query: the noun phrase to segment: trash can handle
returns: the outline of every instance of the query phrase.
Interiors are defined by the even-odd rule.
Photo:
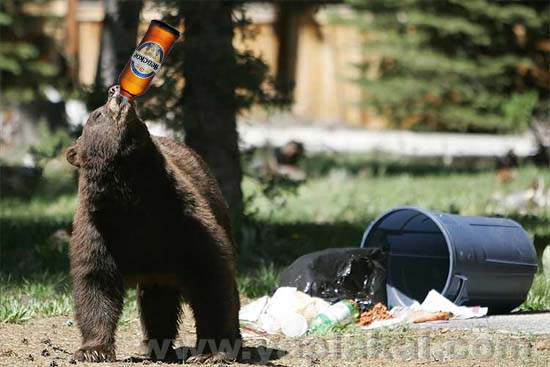
[[[463,275],[458,274],[453,276],[458,279],[460,281],[459,290],[455,299],[453,303],[457,305],[462,305],[469,300],[469,298],[467,294],[467,286],[466,288],[467,277]]]

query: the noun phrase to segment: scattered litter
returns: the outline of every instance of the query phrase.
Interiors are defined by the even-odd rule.
[[[418,323],[457,319],[466,319],[482,317],[488,313],[488,307],[474,307],[458,306],[436,291],[432,289],[421,304],[408,297],[395,288],[387,285],[389,311],[385,304],[381,302],[361,313],[360,306],[356,301],[349,299],[340,300],[331,305],[326,301],[320,298],[311,296],[293,287],[281,287],[276,290],[272,297],[265,296],[251,302],[241,308],[239,316],[244,338],[263,337],[274,334],[283,334],[288,337],[300,337],[306,334],[320,334],[333,328],[355,322],[361,327],[367,329],[374,329],[408,323]]]
[[[419,305],[418,301],[414,300],[403,293],[398,289],[386,283],[387,301],[387,305],[390,310],[397,306],[410,307],[414,306],[418,307]]]
[[[299,314],[295,313],[293,314],[289,314],[286,318],[282,320],[281,325],[281,330],[283,334],[289,337],[298,337],[303,335],[307,332],[308,328],[308,323],[304,316]]]
[[[448,320],[477,318],[485,316],[489,310],[485,307],[469,307],[456,305],[436,291],[432,289],[421,304],[407,297],[397,290],[389,286],[390,294],[399,296],[401,303],[408,306],[393,306],[390,311],[383,303],[378,303],[369,310],[360,313],[358,304],[352,300],[342,300],[332,305],[320,298],[310,296],[292,287],[284,287],[278,288],[272,297],[264,296],[242,307],[239,316],[244,336],[250,338],[261,336],[264,337],[271,334],[283,334],[289,337],[299,337],[307,334],[319,334],[327,331],[338,325],[344,325],[354,322],[359,326],[366,329],[373,329],[409,323],[418,323]]]
[[[458,319],[465,319],[478,318],[487,315],[488,308],[476,306],[472,307],[458,306],[453,303],[445,297],[435,290],[431,290],[421,304],[414,300],[412,300],[395,289],[387,294],[396,294],[404,299],[407,306],[395,306],[388,313],[393,318],[382,320],[374,320],[365,328],[374,329],[408,323],[417,323]]]
[[[454,319],[465,319],[478,318],[487,315],[488,309],[487,307],[482,307],[476,306],[472,307],[462,306],[458,306],[436,291],[432,289],[418,309],[430,312],[448,312],[452,314]]]
[[[266,307],[270,300],[270,296],[264,296],[254,301],[253,301],[242,307],[239,313],[239,320],[247,322],[257,322],[260,316]]]
[[[368,326],[375,321],[379,321],[393,319],[392,315],[388,313],[387,307],[381,303],[377,303],[372,309],[362,313],[359,319],[358,324],[361,326]]]
[[[359,307],[357,303],[351,300],[342,300],[332,305],[316,316],[312,321],[309,330],[308,330],[311,334],[327,332],[335,326],[348,324],[357,320],[359,316]]]
[[[245,330],[256,335],[267,334],[274,334],[283,333],[290,337],[295,337],[304,335],[307,330],[307,326],[312,319],[331,305],[327,302],[317,297],[312,297],[292,287],[281,287],[276,290],[272,297],[265,296],[242,307],[239,316],[239,318]]]
[[[420,323],[434,321],[438,321],[449,320],[449,319],[451,315],[449,312],[439,312],[433,313],[425,312],[425,314],[422,314],[418,315],[411,320],[414,323]]]

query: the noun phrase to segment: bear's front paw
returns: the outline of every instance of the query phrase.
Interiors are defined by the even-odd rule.
[[[115,353],[113,349],[114,348],[102,346],[95,347],[83,347],[75,352],[74,357],[77,361],[84,362],[111,362],[115,361]]]

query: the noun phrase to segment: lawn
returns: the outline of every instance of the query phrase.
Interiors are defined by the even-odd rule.
[[[517,169],[511,182],[502,184],[492,167],[492,162],[464,161],[450,164],[434,160],[410,161],[370,156],[335,155],[317,155],[306,158],[302,166],[309,176],[303,184],[268,191],[255,176],[247,175],[243,183],[247,212],[240,238],[239,283],[242,296],[253,298],[268,293],[276,286],[278,272],[300,255],[323,248],[358,245],[362,234],[368,223],[385,211],[396,206],[408,205],[468,215],[485,215],[504,214],[520,222],[532,237],[539,254],[550,241],[550,213],[546,210],[533,210],[526,214],[500,213],[498,207],[490,198],[495,192],[508,193],[528,188],[534,179],[541,176],[550,183],[550,171],[529,166]],[[67,240],[76,199],[74,192],[58,195],[44,195],[27,200],[5,197],[0,204],[0,322],[22,323],[36,316],[70,315],[72,307],[69,283],[67,279]],[[539,274],[522,309],[531,310],[550,309],[550,284]],[[135,318],[135,295],[129,292],[123,324]]]

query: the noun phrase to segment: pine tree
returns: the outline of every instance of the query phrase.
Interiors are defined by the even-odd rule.
[[[64,70],[65,62],[61,53],[54,41],[44,30],[47,25],[55,27],[59,25],[61,20],[29,12],[23,8],[32,1],[12,0],[2,0],[0,4],[0,74],[1,104],[24,103],[43,98],[42,91],[45,86],[52,86],[60,90],[66,89],[69,82]]]
[[[179,135],[184,135],[186,144],[196,150],[206,162],[218,181],[231,211],[233,223],[238,227],[243,210],[241,185],[242,173],[236,125],[236,117],[239,111],[257,103],[275,103],[277,98],[271,93],[267,65],[249,51],[238,51],[233,46],[234,29],[241,27],[243,37],[247,37],[246,28],[248,21],[244,14],[244,8],[235,1],[193,1],[159,0],[166,11],[162,20],[174,25],[183,24],[184,30],[181,41],[175,44],[148,94],[148,99],[142,114],[147,118],[163,122]]]
[[[358,23],[364,36],[364,46],[367,62],[361,66],[364,76],[357,80],[367,91],[366,103],[398,128],[462,131],[507,132],[522,130],[527,127],[534,112],[546,108],[550,91],[549,76],[550,8],[547,2],[540,1],[444,0],[433,1],[417,0],[350,0],[351,4],[361,11]],[[371,78],[365,75],[376,68],[377,77]]]

